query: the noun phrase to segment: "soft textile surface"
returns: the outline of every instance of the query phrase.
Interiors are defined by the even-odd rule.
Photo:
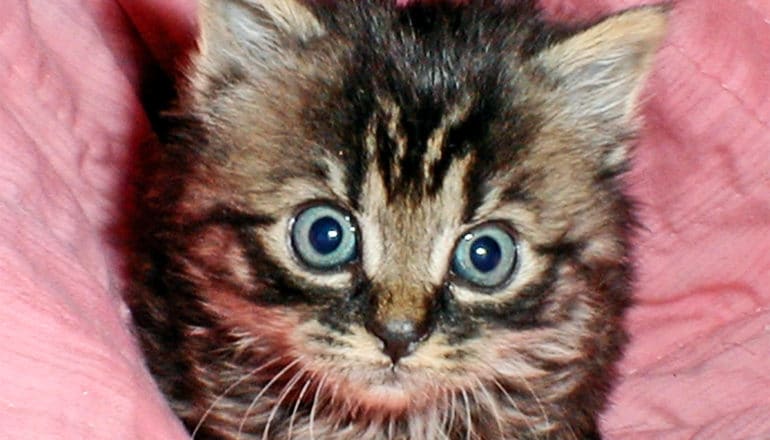
[[[151,136],[149,126],[138,97],[144,74],[158,65],[171,70],[175,59],[189,47],[195,31],[193,0],[1,0],[0,5],[0,417],[0,439],[184,439],[185,434],[164,403],[144,367],[130,332],[129,315],[120,298],[120,260],[110,243],[132,151]],[[644,228],[638,236],[639,302],[628,318],[633,340],[622,366],[623,378],[602,423],[609,438],[690,439],[770,439],[770,171],[770,3],[765,0],[680,0],[674,9],[670,33],[647,88],[647,127],[637,149],[631,184],[640,203]],[[640,3],[632,0],[546,0],[548,8],[555,17],[586,17]]]

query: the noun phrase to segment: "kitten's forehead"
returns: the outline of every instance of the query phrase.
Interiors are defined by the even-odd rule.
[[[500,22],[500,14],[485,15],[477,10],[430,7],[399,10],[362,7],[356,19],[358,30],[336,29],[334,23],[326,23],[331,35],[339,38],[340,65],[331,75],[337,83],[337,95],[330,100],[328,90],[321,91],[318,108],[307,118],[313,120],[326,119],[334,128],[319,126],[318,135],[328,137],[332,130],[338,135],[333,150],[346,150],[345,154],[337,155],[348,171],[348,197],[354,206],[360,202],[362,185],[375,174],[383,181],[383,197],[393,206],[423,203],[435,197],[449,185],[456,189],[454,208],[464,209],[464,220],[470,219],[482,199],[486,181],[512,166],[520,148],[526,144],[538,125],[538,112],[529,102],[529,76],[519,71],[526,62],[526,54],[504,47],[519,45],[531,38],[532,29],[523,24],[513,27]],[[462,161],[462,171],[455,170],[452,181],[447,180],[450,170],[459,166],[457,161]],[[486,20],[489,24],[480,26],[470,24]],[[368,38],[357,38],[357,31]],[[369,29],[375,22],[378,29]]]
[[[473,159],[473,154],[471,150],[452,143],[451,134],[464,124],[472,109],[473,99],[467,95],[461,99],[448,105],[444,108],[435,108],[424,118],[418,118],[405,112],[398,103],[387,97],[378,99],[378,106],[367,125],[364,144],[365,155],[369,160],[367,179],[377,179],[382,182],[384,200],[391,204],[421,203],[420,199],[436,197],[441,197],[440,193],[446,182],[447,173],[455,161],[462,161],[461,169],[452,174],[451,179],[465,179],[470,171],[469,167]]]
[[[429,266],[427,271],[418,269],[424,267],[426,262],[443,261],[453,245],[454,237],[463,223],[468,202],[466,185],[475,159],[472,152],[447,151],[446,134],[449,127],[461,118],[462,110],[449,113],[431,130],[425,130],[424,138],[414,138],[403,128],[402,111],[394,102],[383,102],[383,113],[373,117],[367,128],[364,145],[365,157],[369,158],[356,204],[364,227],[364,243],[368,247],[364,264],[366,271],[371,275],[378,273],[382,277],[404,278],[416,271],[414,282],[439,284],[446,268],[444,264]]]

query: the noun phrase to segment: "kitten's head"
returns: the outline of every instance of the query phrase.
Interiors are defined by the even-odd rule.
[[[159,239],[167,262],[166,295],[177,302],[152,311],[174,335],[172,343],[154,340],[155,350],[175,351],[190,374],[179,377],[157,370],[191,427],[202,419],[209,432],[239,431],[326,438],[394,432],[416,438],[464,435],[469,428],[480,438],[496,438],[508,433],[565,433],[586,431],[607,390],[610,367],[624,338],[619,322],[628,300],[627,234],[632,218],[616,177],[626,168],[628,143],[636,129],[635,107],[640,88],[665,25],[665,11],[652,7],[636,9],[579,29],[555,28],[540,21],[531,2],[476,1],[467,6],[417,5],[399,9],[391,1],[207,0],[202,6],[202,35],[176,119],[180,122],[148,201],[159,204]]]

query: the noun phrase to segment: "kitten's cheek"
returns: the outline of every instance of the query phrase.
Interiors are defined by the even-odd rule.
[[[253,349],[257,351],[269,351],[265,354],[274,355],[277,349],[286,349],[292,347],[291,338],[298,325],[302,322],[301,313],[284,307],[265,307],[256,305],[236,293],[225,290],[218,292],[214,295],[206,298],[206,308],[216,314],[227,327],[237,329],[249,335],[257,343],[251,344]]]
[[[243,294],[257,288],[247,256],[236,232],[230,228],[219,225],[213,225],[204,228],[192,237],[188,250],[189,257],[185,262],[186,275],[196,284],[206,289],[226,288],[230,290],[240,290]]]
[[[188,249],[189,258],[185,261],[185,274],[196,286],[197,293],[201,296],[207,310],[217,315],[229,326],[243,330],[254,336],[280,343],[287,340],[289,335],[300,321],[301,308],[289,309],[281,307],[264,307],[247,300],[265,286],[253,276],[251,266],[237,233],[231,229],[223,226],[213,225],[202,230],[192,239]]]

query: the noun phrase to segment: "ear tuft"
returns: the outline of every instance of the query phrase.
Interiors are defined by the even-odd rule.
[[[587,117],[609,122],[629,123],[634,117],[639,94],[650,67],[653,56],[665,34],[668,17],[668,8],[659,6],[634,8],[612,16],[546,49],[536,56],[536,62],[545,74],[555,80],[559,94],[565,97],[566,112],[577,118]]]
[[[298,42],[304,42],[323,35],[325,30],[312,13],[300,0],[201,0],[199,19],[201,26],[201,34],[199,38],[199,47],[202,60],[210,65],[216,66],[249,54],[262,58],[271,56],[283,48]]]

